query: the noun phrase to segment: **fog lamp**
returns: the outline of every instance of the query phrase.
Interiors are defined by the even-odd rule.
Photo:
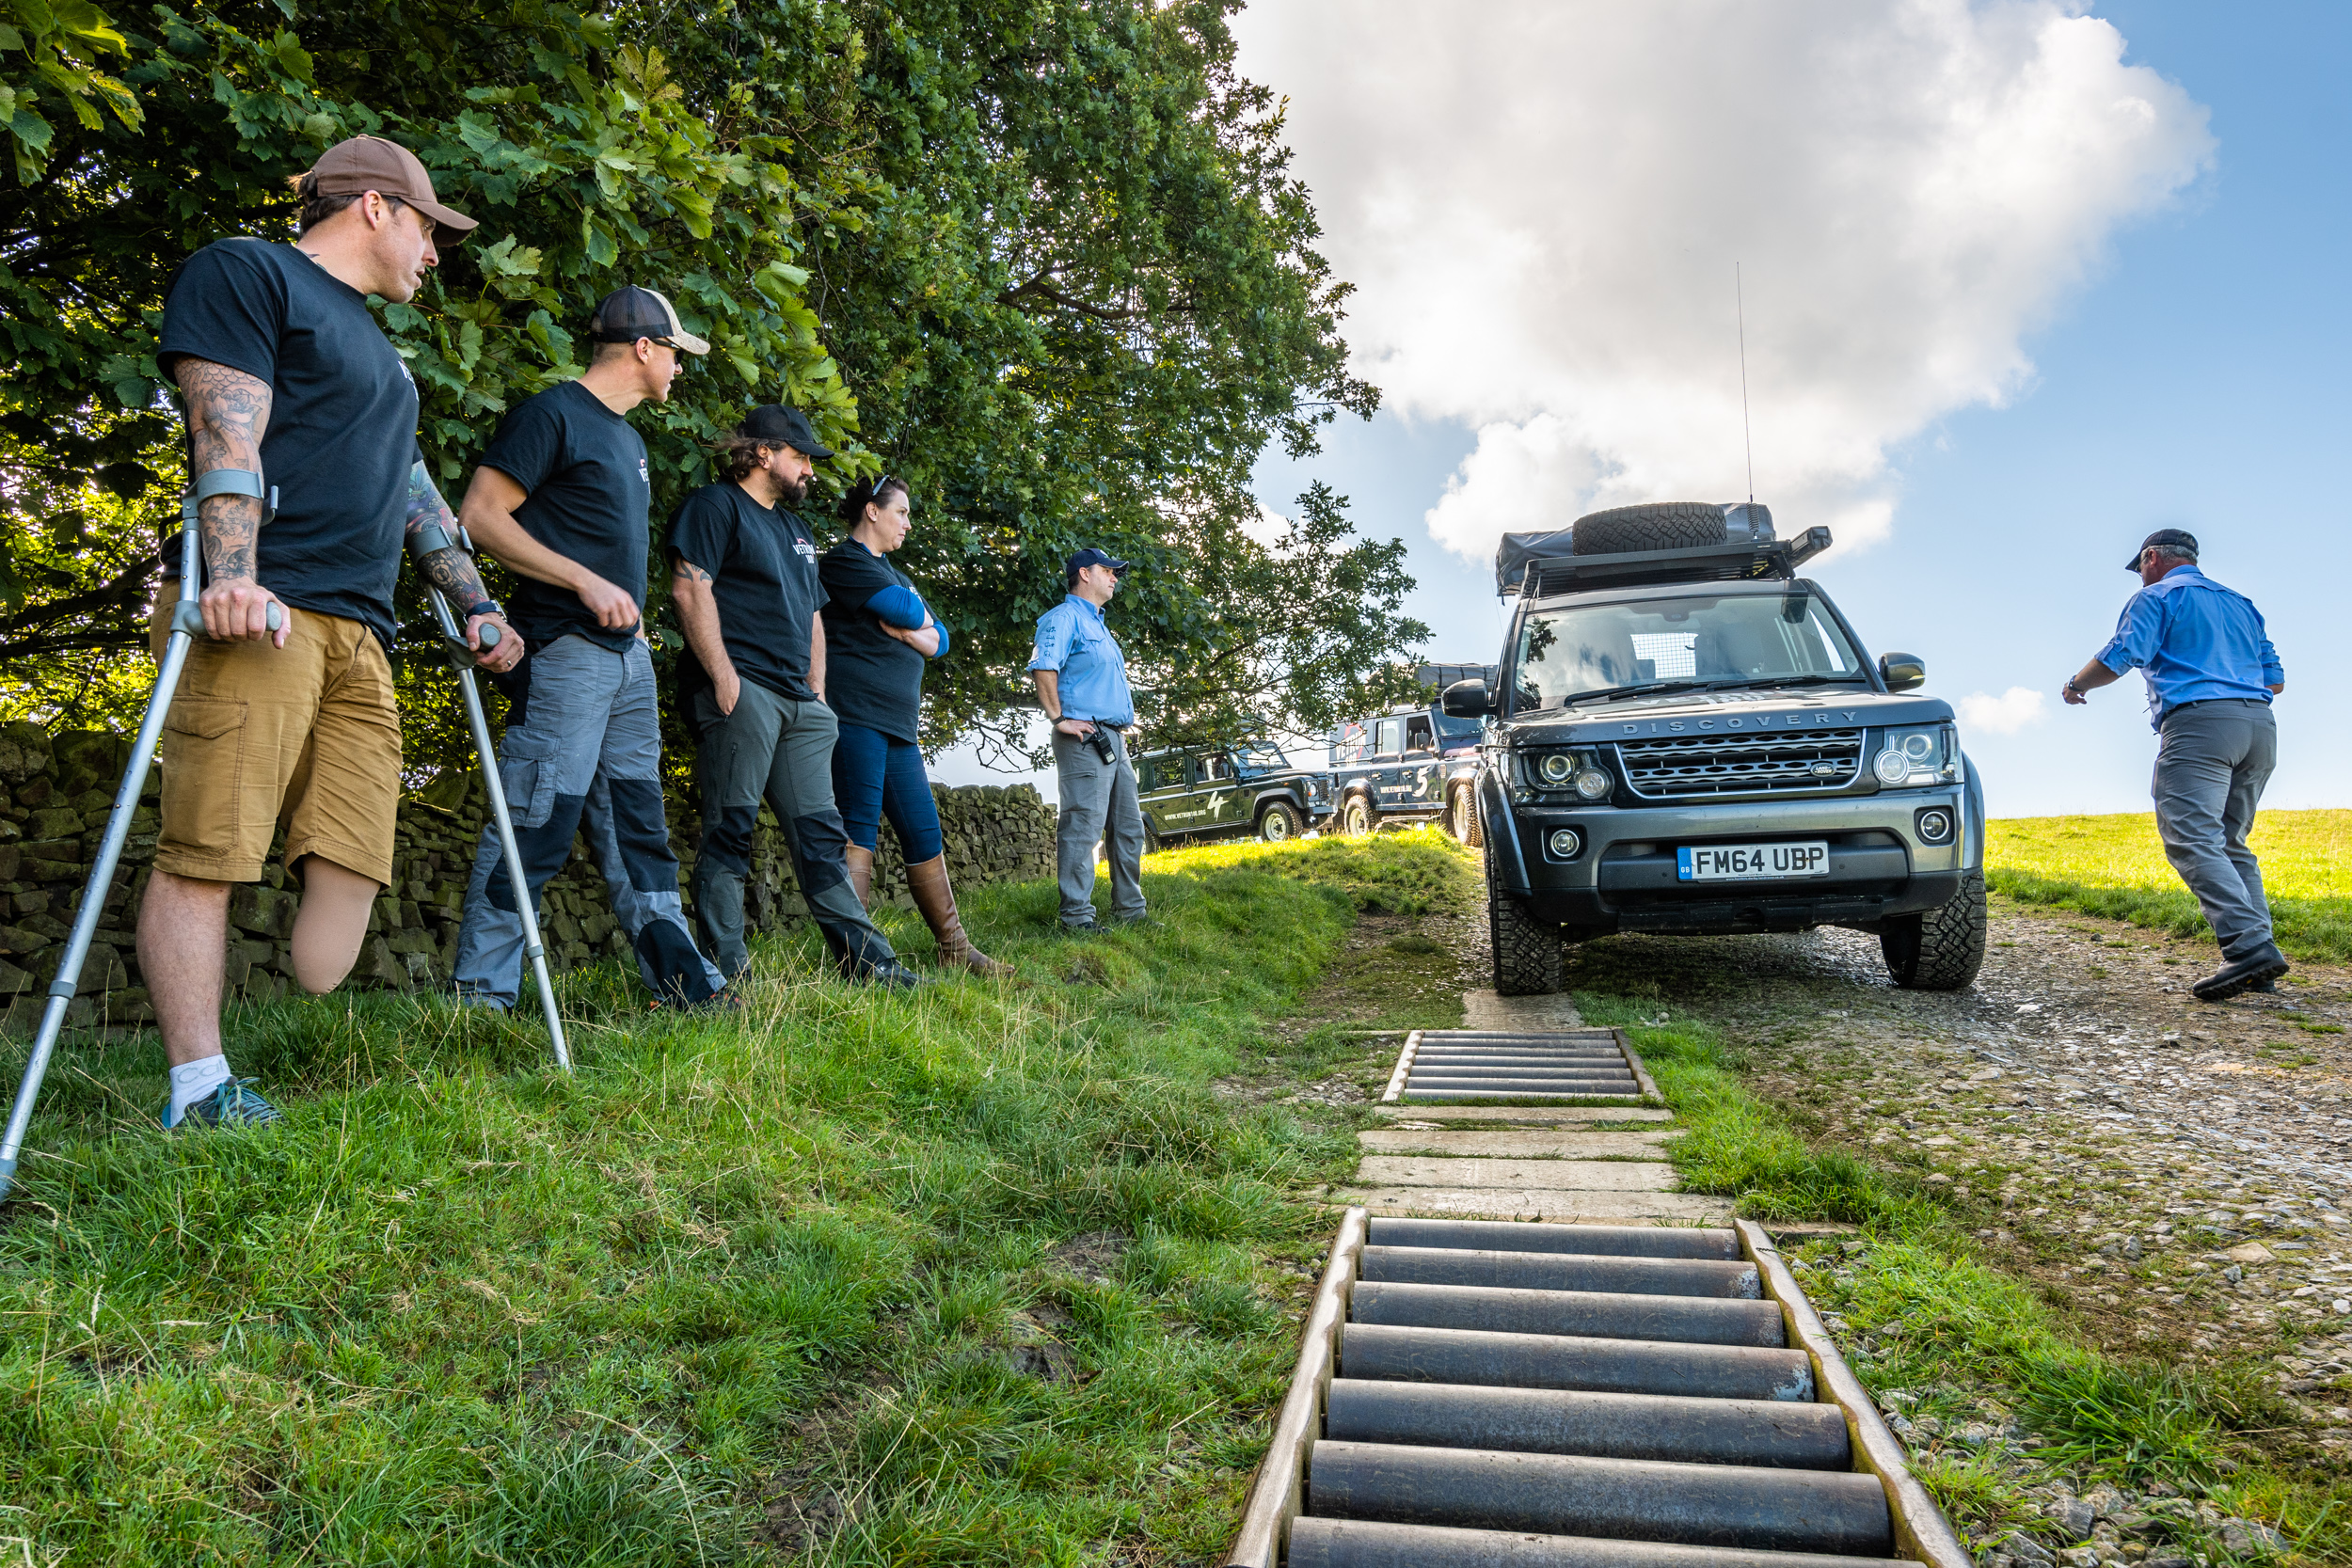
[[[1573,829],[1562,828],[1553,831],[1549,837],[1549,849],[1554,857],[1565,860],[1574,858],[1581,848],[1581,837]]]

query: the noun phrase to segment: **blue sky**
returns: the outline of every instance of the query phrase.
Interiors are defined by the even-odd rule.
[[[1332,427],[1318,455],[1260,462],[1260,499],[1279,512],[1314,478],[1348,496],[1360,531],[1406,542],[1433,658],[1491,660],[1506,620],[1491,593],[1490,536],[1631,499],[1731,499],[1742,486],[1730,262],[1744,267],[1757,489],[1786,531],[1826,521],[1845,543],[1814,568],[1874,651],[1922,655],[1936,695],[2010,704],[2013,726],[1965,725],[1995,816],[2145,810],[2153,748],[2136,676],[2068,709],[2056,688],[2104,642],[2135,583],[2120,564],[2149,530],[2185,526],[2203,540],[2205,568],[2262,608],[2289,673],[2271,806],[2352,805],[2334,673],[2344,436],[2352,228],[2352,6],[1978,0],[1829,0],[1786,8],[1702,0],[1494,0],[1434,31],[1415,0],[1276,0],[1241,17],[1242,70],[1288,98],[1288,132],[1339,273],[1359,285],[1346,333],[1385,409]],[[951,752],[937,771],[953,782],[995,778]]]
[[[2342,86],[2352,61],[2352,6],[2122,4],[2091,8],[2124,35],[2126,63],[2153,69],[2210,112],[2213,158],[2187,189],[2114,229],[2086,279],[2021,341],[2033,368],[2003,406],[1949,411],[1888,451],[1893,524],[1881,541],[1834,554],[1816,570],[1876,653],[1896,647],[1926,657],[1932,691],[1951,699],[2023,687],[2048,692],[2047,713],[2010,734],[1970,734],[1995,815],[2145,810],[2153,747],[2135,675],[2081,709],[2059,706],[2055,688],[2103,642],[2135,582],[2120,565],[2148,530],[2185,526],[2201,538],[2208,574],[2249,594],[2265,614],[2288,671],[2280,769],[2265,802],[2273,806],[2352,805],[2343,776],[2352,758],[2332,669],[2345,611],[2337,563],[2351,478],[2340,470],[2348,419],[2346,244],[2352,241],[2352,112]],[[1425,518],[1478,439],[1471,420],[1383,413],[1334,428],[1320,455],[1296,463],[1270,457],[1256,471],[1262,500],[1279,511],[1314,477],[1345,493],[1365,533],[1406,539],[1420,586],[1408,609],[1438,630],[1428,652],[1448,661],[1493,658],[1502,625],[1489,569],[1433,542]],[[1817,520],[1782,505],[1782,531]],[[1758,472],[1770,474],[1769,438],[1761,438]]]

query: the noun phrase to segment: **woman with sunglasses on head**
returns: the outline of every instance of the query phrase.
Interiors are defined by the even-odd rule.
[[[902,545],[912,525],[909,489],[902,480],[887,474],[854,486],[835,509],[850,531],[821,559],[818,575],[829,599],[822,610],[827,656],[826,699],[840,723],[833,762],[836,803],[850,842],[846,853],[850,881],[862,901],[869,901],[880,822],[886,814],[903,851],[911,895],[935,937],[939,960],[984,976],[1009,974],[1010,968],[975,948],[962,929],[949,880],[937,813],[916,736],[924,663],[946,655],[950,641],[907,577],[885,559]]]

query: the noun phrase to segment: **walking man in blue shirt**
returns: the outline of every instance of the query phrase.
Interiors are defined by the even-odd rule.
[[[2262,792],[2275,766],[2277,742],[2271,698],[2284,689],[2282,667],[2252,602],[2199,572],[2197,539],[2184,531],[2167,529],[2152,533],[2127,565],[2145,585],[2126,605],[2111,641],[2061,689],[2063,701],[2074,705],[2135,667],[2143,670],[2153,723],[2161,739],[2153,784],[2156,818],[2168,859],[2196,897],[2220,942],[2222,968],[2191,988],[2201,1001],[2223,1002],[2249,989],[2265,990],[2290,967],[2275,944],[2258,863],[2246,843]]]
[[[1121,732],[1134,722],[1136,713],[1120,648],[1104,623],[1104,610],[1131,563],[1089,547],[1067,558],[1067,596],[1039,619],[1030,670],[1053,733],[1058,785],[1057,860],[1061,923],[1067,932],[1085,934],[1094,932],[1095,845],[1103,843],[1112,870],[1112,920],[1125,926],[1147,918],[1139,874],[1144,840],[1136,783]]]

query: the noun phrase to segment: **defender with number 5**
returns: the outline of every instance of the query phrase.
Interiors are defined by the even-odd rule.
[[[1496,989],[1506,995],[1557,990],[1563,943],[1626,929],[1680,935],[1790,931],[1833,925],[1876,934],[1894,982],[1908,989],[1958,990],[1973,982],[1983,961],[1986,926],[1982,794],[1947,703],[1914,692],[1926,679],[1918,658],[1890,652],[1873,663],[1825,593],[1795,571],[1830,543],[1825,528],[1779,541],[1764,506],[1675,503],[1619,508],[1581,518],[1570,531],[1506,536],[1497,559],[1498,592],[1518,597],[1496,681],[1460,681],[1443,693],[1446,714],[1494,719],[1481,752],[1475,799],[1486,848]]]

